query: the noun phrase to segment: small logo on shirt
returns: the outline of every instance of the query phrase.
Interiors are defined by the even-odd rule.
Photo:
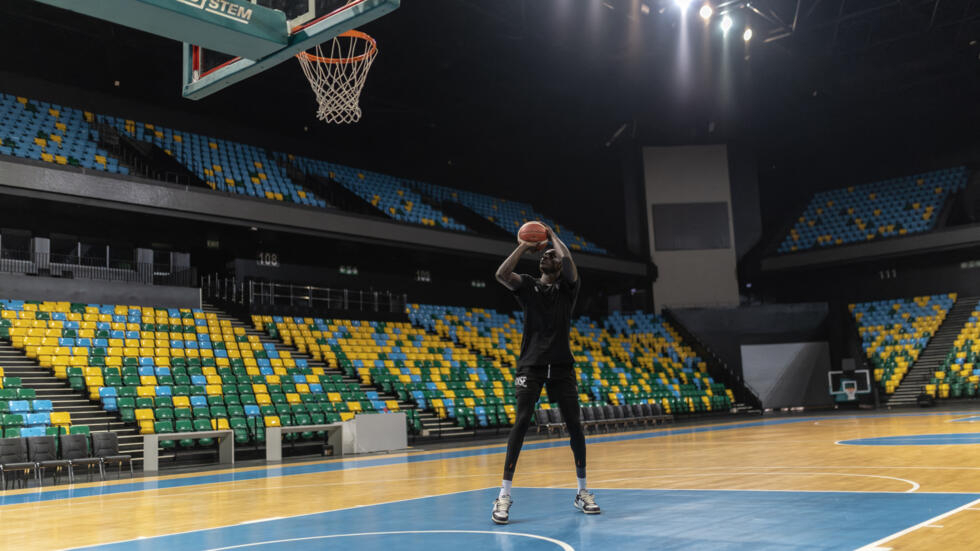
[[[526,388],[527,386],[527,377],[525,376],[520,376],[515,378],[515,386],[520,387]]]

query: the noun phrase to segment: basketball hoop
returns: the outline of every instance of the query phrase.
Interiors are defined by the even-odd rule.
[[[325,55],[326,43],[316,46],[314,52],[302,52],[296,55],[316,97],[318,103],[317,118],[325,122],[342,124],[357,122],[361,116],[359,98],[371,65],[378,53],[376,41],[368,35],[360,31],[350,30],[339,35],[329,42],[329,55]]]

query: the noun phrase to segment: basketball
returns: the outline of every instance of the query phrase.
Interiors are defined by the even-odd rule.
[[[543,224],[535,221],[530,221],[521,226],[518,232],[518,238],[522,241],[533,243],[538,243],[542,244],[548,239],[547,232]]]

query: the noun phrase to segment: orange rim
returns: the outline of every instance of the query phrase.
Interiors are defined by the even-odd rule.
[[[370,36],[363,32],[356,30],[349,30],[337,36],[340,37],[355,38],[367,41],[370,45],[370,49],[362,55],[349,58],[333,58],[316,56],[304,51],[296,54],[296,57],[302,57],[312,62],[331,64],[344,64],[361,62],[377,53],[377,45],[375,40]]]

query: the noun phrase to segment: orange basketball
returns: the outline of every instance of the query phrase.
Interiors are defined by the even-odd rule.
[[[535,221],[531,221],[524,224],[518,231],[518,238],[523,241],[533,243],[539,243],[543,244],[548,239],[546,230],[543,224]]]

